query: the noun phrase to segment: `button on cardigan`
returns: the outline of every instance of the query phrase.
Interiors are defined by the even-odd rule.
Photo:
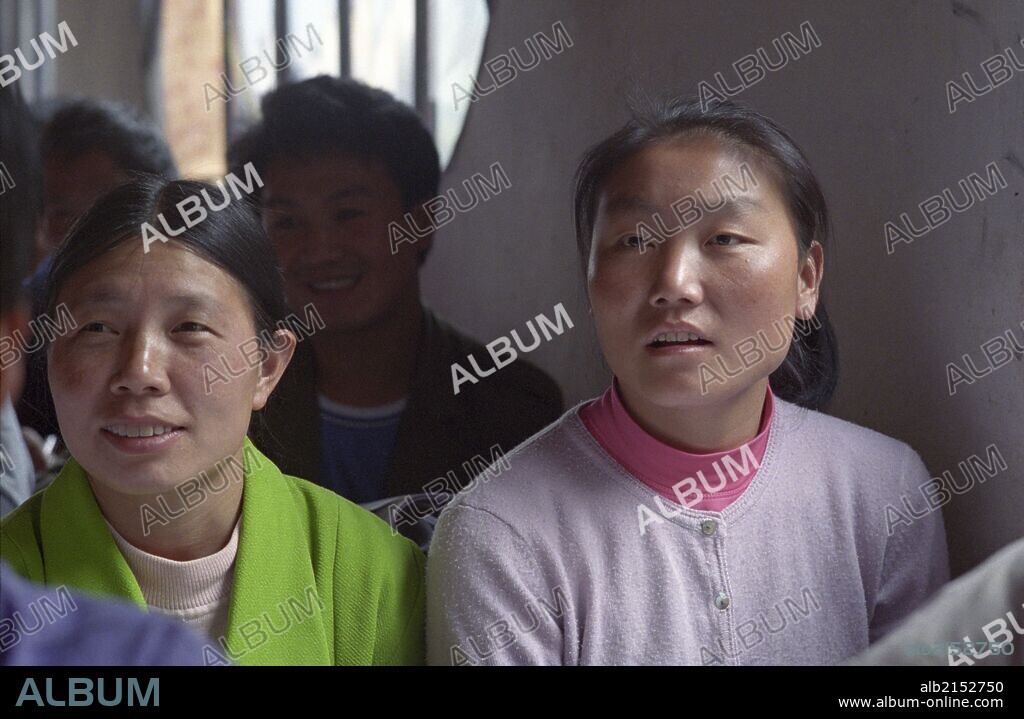
[[[948,555],[941,512],[924,510],[920,486],[930,480],[926,466],[910,446],[871,430],[778,399],[762,464],[744,494],[719,513],[671,504],[614,461],[586,430],[575,409],[504,457],[507,465],[459,496],[444,510],[435,529],[428,566],[428,664],[832,664],[858,653],[887,632],[949,580]],[[892,524],[887,505],[902,513],[904,495],[918,516]],[[657,518],[641,529],[642,505]]]
[[[226,633],[222,641],[211,642],[204,648],[204,664],[219,664],[229,660],[242,665],[422,664],[424,657],[424,555],[414,543],[393,534],[385,522],[330,491],[282,473],[246,439],[244,451],[246,460],[239,543]],[[0,555],[21,575],[38,582],[124,598],[145,607],[142,591],[107,527],[82,467],[72,458],[48,488],[36,494],[0,523]]]

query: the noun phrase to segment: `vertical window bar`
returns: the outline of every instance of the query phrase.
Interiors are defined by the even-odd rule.
[[[161,0],[140,0],[137,6],[141,29],[144,39],[142,66],[144,82],[144,108],[152,120],[160,127],[164,127],[164,115],[161,67],[161,34],[160,30],[161,18]]]
[[[54,0],[42,0],[42,1],[31,4],[31,23],[34,27],[28,35],[24,35],[22,39],[26,41],[31,37],[36,37],[43,32],[48,32],[56,36],[57,19],[56,4]],[[33,89],[25,94],[35,99],[40,99],[54,96],[57,91],[56,63],[45,63],[35,72],[31,73],[30,80]]]
[[[286,0],[275,0],[274,7],[275,37],[275,44],[273,52],[275,53],[275,61],[277,58],[276,54],[280,47],[277,40],[283,40],[284,47],[287,47],[287,41],[286,37],[289,30],[288,25],[288,13]],[[293,74],[289,63],[277,71],[277,84],[279,88],[282,85],[290,83],[293,79]]]
[[[234,24],[235,16],[235,9],[233,0],[222,0],[222,27],[224,67],[224,76],[230,78],[234,83],[235,73],[228,67],[234,55],[231,50],[231,44],[237,44],[237,32]],[[224,114],[224,131],[227,145],[229,148],[234,138],[232,116],[230,107]]]
[[[349,0],[338,0],[339,36],[340,59],[339,66],[339,73],[342,78],[351,76],[351,34],[350,5]]]
[[[430,95],[429,78],[430,33],[428,0],[416,0],[415,9],[415,55],[414,59],[415,105],[430,132],[434,133],[434,116],[432,103]]]

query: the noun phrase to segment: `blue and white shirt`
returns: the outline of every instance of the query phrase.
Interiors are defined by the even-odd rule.
[[[399,422],[407,403],[407,398],[382,406],[367,408],[341,404],[318,394],[322,440],[321,483],[355,503],[365,503],[385,497],[385,481],[395,447]]]

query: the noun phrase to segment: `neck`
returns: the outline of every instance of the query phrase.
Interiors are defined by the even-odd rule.
[[[756,437],[759,429],[768,385],[766,377],[739,394],[715,405],[677,408],[668,408],[650,404],[621,384],[619,385],[623,403],[635,421],[646,431],[659,440],[677,449],[691,453],[700,454],[728,451],[741,446]]]
[[[408,395],[422,327],[423,310],[417,295],[382,322],[363,328],[321,333],[311,337],[317,364],[317,383],[319,392],[335,402],[361,407],[373,407],[397,401]]]
[[[111,491],[89,477],[94,496],[105,518],[124,539],[142,551],[176,561],[186,561],[208,556],[220,550],[228,543],[241,511],[244,484],[237,468],[245,466],[241,448],[235,456],[239,463],[233,468],[222,462],[199,476],[208,478],[210,487],[224,488],[215,492],[205,488],[205,500],[196,503],[192,493],[185,490],[183,481],[170,491],[146,495],[126,495]],[[188,506],[183,496],[193,505]]]

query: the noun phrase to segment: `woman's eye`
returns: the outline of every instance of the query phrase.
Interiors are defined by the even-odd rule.
[[[712,238],[712,243],[718,246],[732,246],[731,240],[735,240],[737,245],[743,241],[738,236],[724,233],[723,234],[719,234]],[[721,242],[724,238],[725,242]]]
[[[634,248],[639,248],[644,245],[644,241],[637,235],[630,235],[623,238],[622,242],[627,246]]]
[[[83,325],[81,331],[84,332],[97,333],[101,333],[105,330],[110,329],[103,323],[98,321],[94,321]]]
[[[194,332],[210,332],[209,328],[199,323],[190,321],[181,323],[176,329],[191,333]]]

